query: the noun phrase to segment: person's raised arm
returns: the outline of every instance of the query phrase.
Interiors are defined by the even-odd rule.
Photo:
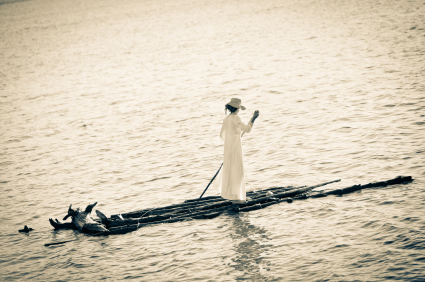
[[[238,123],[239,121],[238,125],[237,125],[240,130],[243,131],[242,135],[246,132],[248,132],[248,134],[251,130],[254,122],[257,117],[258,119],[259,113],[259,112],[260,111],[256,110],[253,115],[249,123],[246,125],[241,122],[239,116],[238,119],[239,117]]]
[[[254,123],[256,119],[257,119],[259,115],[259,111],[257,110],[256,110],[253,115],[251,119],[251,122]]]

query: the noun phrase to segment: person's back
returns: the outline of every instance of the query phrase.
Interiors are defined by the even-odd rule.
[[[223,124],[220,136],[223,141],[225,141],[225,133],[227,134],[229,138],[236,138],[240,139],[242,132],[246,132],[248,133],[250,132],[252,128],[252,124],[248,122],[248,125],[243,124],[239,116],[235,114],[231,113],[233,114],[229,114],[223,121]]]

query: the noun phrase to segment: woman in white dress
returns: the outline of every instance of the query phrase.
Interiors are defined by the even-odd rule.
[[[255,111],[251,120],[247,125],[243,124],[238,114],[240,109],[245,110],[245,107],[241,105],[241,100],[237,98],[232,98],[230,102],[226,104],[226,114],[228,109],[231,113],[224,119],[220,134],[220,138],[224,141],[224,155],[223,168],[215,183],[214,183],[223,198],[238,202],[246,202],[246,196],[242,150],[241,141],[241,135],[245,132],[249,133],[253,126],[254,121],[259,115],[259,111]]]

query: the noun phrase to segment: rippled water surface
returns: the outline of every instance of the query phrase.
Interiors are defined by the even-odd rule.
[[[287,0],[254,1],[226,0],[210,1],[178,0],[4,1],[0,2],[0,186],[1,192],[0,223],[0,280],[118,280],[131,279],[151,281],[231,280],[288,281],[373,281],[394,280],[423,281],[425,277],[425,187],[425,3],[421,1],[377,1]],[[366,190],[341,197],[332,196],[276,205],[264,209],[236,215],[226,214],[212,220],[198,220],[146,227],[125,235],[93,237],[69,230],[53,231],[47,218],[63,218],[69,204],[82,207],[97,201],[99,210],[111,214],[177,203],[199,196],[221,164],[223,148],[218,136],[224,114],[224,104],[233,97],[240,97],[248,110],[239,115],[246,123],[255,109],[261,110],[252,132],[243,137],[247,190],[257,190],[272,186],[309,185],[337,179],[343,180],[327,188],[337,188],[389,179],[401,175],[410,175],[416,180],[409,184]],[[25,224],[35,229],[28,236],[18,232]],[[44,243],[73,240],[65,244],[46,247]],[[215,195],[211,188],[206,195]]]

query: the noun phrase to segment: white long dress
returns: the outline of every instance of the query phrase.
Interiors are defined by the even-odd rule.
[[[224,120],[220,134],[220,138],[224,141],[224,155],[223,166],[220,172],[217,176],[214,182],[215,188],[221,193],[221,197],[231,200],[246,200],[246,194],[244,176],[243,158],[241,142],[241,136],[242,132],[250,133],[252,126],[252,122],[250,122],[246,125],[242,123],[240,117],[234,114],[229,114]]]

